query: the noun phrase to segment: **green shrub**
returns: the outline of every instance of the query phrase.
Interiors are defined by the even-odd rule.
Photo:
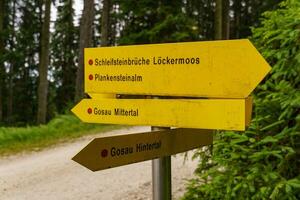
[[[280,9],[264,13],[261,27],[252,29],[253,35],[251,39],[273,68],[263,84],[258,87],[254,94],[254,116],[250,127],[244,133],[232,132],[221,132],[216,134],[213,149],[199,150],[195,157],[200,159],[196,173],[197,177],[189,182],[188,189],[183,199],[281,199],[300,199],[300,0],[282,2]]]

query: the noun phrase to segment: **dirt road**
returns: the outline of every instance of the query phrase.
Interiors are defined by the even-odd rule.
[[[70,158],[86,145],[95,135],[82,138],[70,143],[62,144],[52,148],[38,152],[4,158],[0,158],[0,200],[85,200],[111,200],[138,200],[151,199],[152,186],[151,185],[151,161],[148,161],[96,172],[92,172],[72,161]],[[186,180],[191,178],[197,163],[189,159],[184,163],[183,155],[176,155],[172,160],[172,179],[173,199],[177,199],[182,195],[184,191]],[[101,135],[109,135],[129,133],[133,133],[149,131],[149,127],[133,127],[120,130],[111,131]]]

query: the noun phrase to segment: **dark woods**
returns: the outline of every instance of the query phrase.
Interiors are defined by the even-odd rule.
[[[70,107],[83,96],[83,48],[91,46],[104,46],[170,42],[244,38],[251,34],[250,27],[258,25],[261,12],[274,9],[281,0],[272,1],[250,0],[235,1],[223,0],[160,0],[156,1],[148,0],[135,1],[131,0],[107,0],[99,1],[87,0],[83,1],[84,8],[80,16],[79,23],[75,22],[76,17],[74,8],[75,4],[73,0],[0,0],[0,125],[17,125],[36,124],[45,123],[57,114],[68,112]],[[56,10],[57,15],[55,20],[49,16]]]

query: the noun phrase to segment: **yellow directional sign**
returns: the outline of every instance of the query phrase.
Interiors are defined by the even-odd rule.
[[[234,130],[245,130],[245,126],[247,126],[251,117],[251,109],[252,103],[251,99],[167,99],[84,99],[75,106],[72,110],[73,113],[79,117],[82,121],[92,123],[126,124],[131,125],[147,125],[169,127],[192,128],[211,129]]]
[[[171,129],[173,130],[133,134],[117,136],[98,138],[95,139],[91,142],[75,156],[74,155],[73,160],[93,171],[95,171],[124,165],[162,157],[190,150],[198,147],[212,144],[213,138],[212,130],[190,129]]]
[[[85,49],[85,93],[143,94],[169,96],[217,97],[218,98],[246,98],[254,89],[270,70],[270,66],[268,64],[252,44],[249,40],[236,40],[197,42],[158,44],[114,47],[89,48]]]

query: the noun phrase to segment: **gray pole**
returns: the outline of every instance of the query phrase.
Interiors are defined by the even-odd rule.
[[[171,156],[167,156],[152,160],[152,180],[153,196],[153,200],[171,200],[171,196],[172,190],[171,185],[172,187],[171,180]],[[155,127],[151,127],[152,132],[153,131],[159,131],[171,129],[169,128]]]

